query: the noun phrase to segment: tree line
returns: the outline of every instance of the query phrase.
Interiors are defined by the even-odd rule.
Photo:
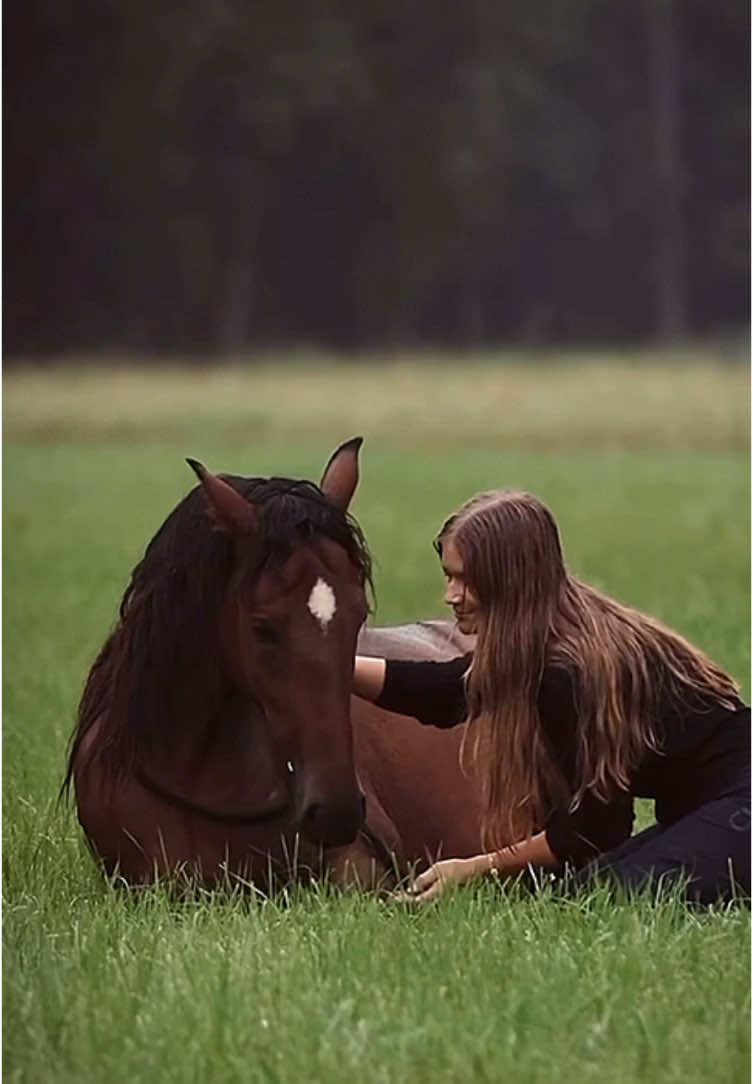
[[[629,340],[709,332],[747,322],[749,301],[749,7],[740,0],[530,0],[525,4],[413,0],[405,5],[326,3],[178,0],[29,0],[4,7],[5,174],[4,199],[5,347],[6,355],[106,350],[227,356],[260,344],[317,343],[347,349],[416,344]]]

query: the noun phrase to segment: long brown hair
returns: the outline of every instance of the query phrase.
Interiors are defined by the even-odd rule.
[[[493,849],[531,837],[555,807],[576,808],[587,790],[606,801],[617,789],[628,789],[632,772],[646,749],[660,749],[659,710],[668,697],[679,703],[717,703],[733,709],[739,705],[737,684],[697,648],[658,621],[625,606],[572,576],[565,567],[557,525],[549,509],[535,497],[524,492],[496,491],[476,495],[445,522],[435,543],[438,553],[450,537],[462,557],[465,582],[479,602],[476,650],[466,681],[469,723],[463,755],[470,744],[485,800],[484,843]],[[577,719],[574,781],[567,781],[552,755],[539,717],[538,696],[546,665],[563,667],[570,677]]]

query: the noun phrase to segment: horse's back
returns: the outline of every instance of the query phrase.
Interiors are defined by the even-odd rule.
[[[358,653],[368,656],[408,660],[428,660],[441,661],[464,655],[473,650],[475,639],[460,632],[454,623],[436,618],[413,623],[388,627],[363,627],[358,640]]]

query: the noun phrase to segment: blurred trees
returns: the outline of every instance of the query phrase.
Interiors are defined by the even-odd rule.
[[[371,0],[354,5],[335,0],[319,7],[286,0],[270,5],[244,0],[130,0],[29,0],[4,9],[5,115],[4,259],[6,353],[112,349],[230,354],[260,342],[314,342],[350,348],[423,341],[458,343],[670,336],[747,322],[749,298],[749,8],[739,0],[648,0],[624,5],[597,0],[531,0],[525,5],[414,0],[392,11]]]

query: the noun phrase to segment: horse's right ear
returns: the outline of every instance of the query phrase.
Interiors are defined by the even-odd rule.
[[[254,529],[257,523],[257,513],[255,508],[229,484],[211,472],[197,460],[187,458],[186,461],[196,474],[207,496],[210,506],[214,512],[219,523],[234,532],[247,532]]]
[[[330,458],[325,468],[320,484],[321,491],[338,507],[346,513],[358,484],[359,476],[358,454],[364,439],[360,436],[351,439],[339,446]]]

